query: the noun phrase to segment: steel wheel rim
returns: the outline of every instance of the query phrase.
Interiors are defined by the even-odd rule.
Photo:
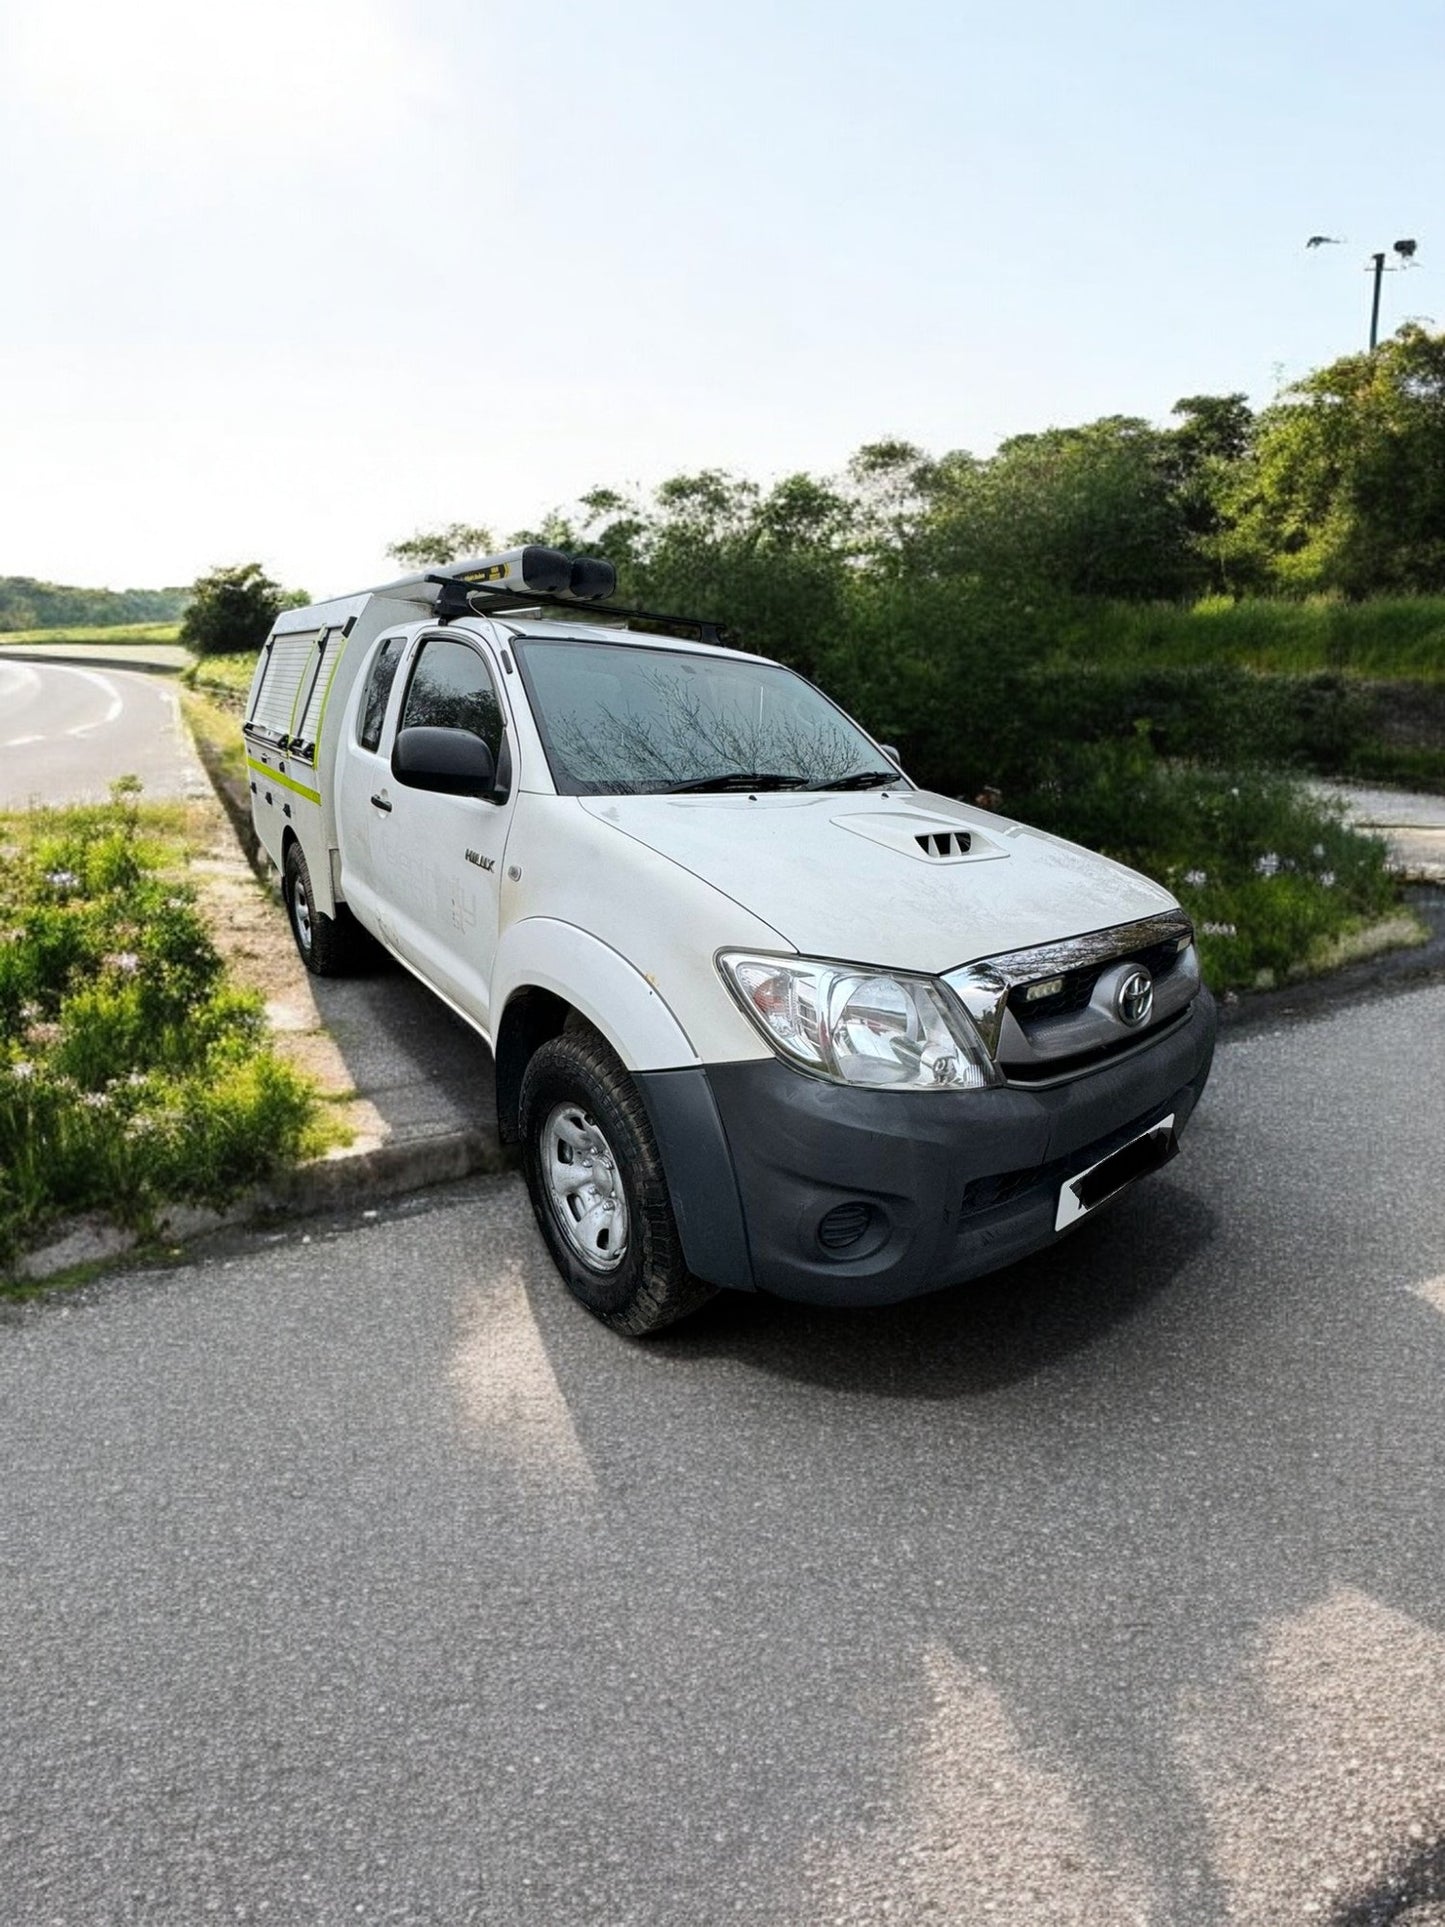
[[[556,1104],[547,1116],[540,1138],[540,1171],[551,1215],[568,1246],[593,1272],[615,1272],[626,1256],[629,1238],[629,1212],[617,1158],[592,1115],[578,1102]]]
[[[303,880],[299,875],[293,880],[292,895],[292,908],[297,934],[303,949],[309,951],[312,944],[312,920],[308,894]]]

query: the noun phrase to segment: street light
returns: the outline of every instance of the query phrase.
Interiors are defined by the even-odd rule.
[[[1369,350],[1373,353],[1377,346],[1382,277],[1386,269],[1387,251],[1379,251],[1370,256],[1371,266],[1365,271],[1373,273],[1373,290],[1369,342]],[[1397,271],[1414,265],[1418,244],[1414,238],[1402,238],[1393,243],[1392,250],[1400,259],[1389,271]],[[1317,234],[1310,236],[1305,245],[1309,250],[1325,245],[1341,245],[1343,238]]]

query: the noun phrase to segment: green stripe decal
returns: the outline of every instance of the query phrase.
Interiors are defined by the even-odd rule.
[[[319,805],[321,801],[320,793],[294,780],[271,767],[249,757],[246,759],[248,768],[272,782],[297,794],[309,801]]]

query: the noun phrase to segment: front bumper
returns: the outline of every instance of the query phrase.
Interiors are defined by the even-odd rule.
[[[1171,1112],[1181,1131],[1208,1079],[1217,1028],[1213,999],[1202,990],[1185,1018],[1160,1039],[1119,1061],[1052,1087],[937,1094],[868,1091],[812,1078],[775,1059],[637,1075],[658,1141],[688,1262],[697,1275],[717,1284],[832,1305],[881,1305],[938,1289],[1004,1266],[1053,1241],[1060,1185]]]

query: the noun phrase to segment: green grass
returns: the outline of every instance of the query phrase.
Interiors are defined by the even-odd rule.
[[[1103,602],[1077,605],[1060,617],[1055,640],[1060,654],[1087,663],[1180,668],[1225,665],[1277,674],[1337,673],[1367,679],[1445,680],[1445,597],[1378,598],[1356,604],[1320,597],[1303,600],[1210,598],[1191,606]]]
[[[210,691],[187,688],[179,692],[182,710],[203,761],[214,777],[217,771],[244,791],[246,786],[246,750],[235,707],[216,700]]]
[[[36,647],[63,644],[99,643],[117,645],[173,644],[179,641],[180,622],[138,623],[108,626],[94,625],[0,632],[0,646],[23,646]]]
[[[141,807],[122,784],[110,804],[0,818],[0,1196],[0,1260],[37,1239],[58,1215],[96,1209],[143,1231],[167,1202],[219,1204],[322,1146],[321,1106],[311,1085],[269,1049],[262,999],[229,983],[184,874],[186,817],[178,808]]]
[[[257,662],[257,652],[249,651],[242,654],[204,656],[196,658],[181,672],[183,681],[192,688],[209,692],[230,708],[239,708],[248,693]]]

